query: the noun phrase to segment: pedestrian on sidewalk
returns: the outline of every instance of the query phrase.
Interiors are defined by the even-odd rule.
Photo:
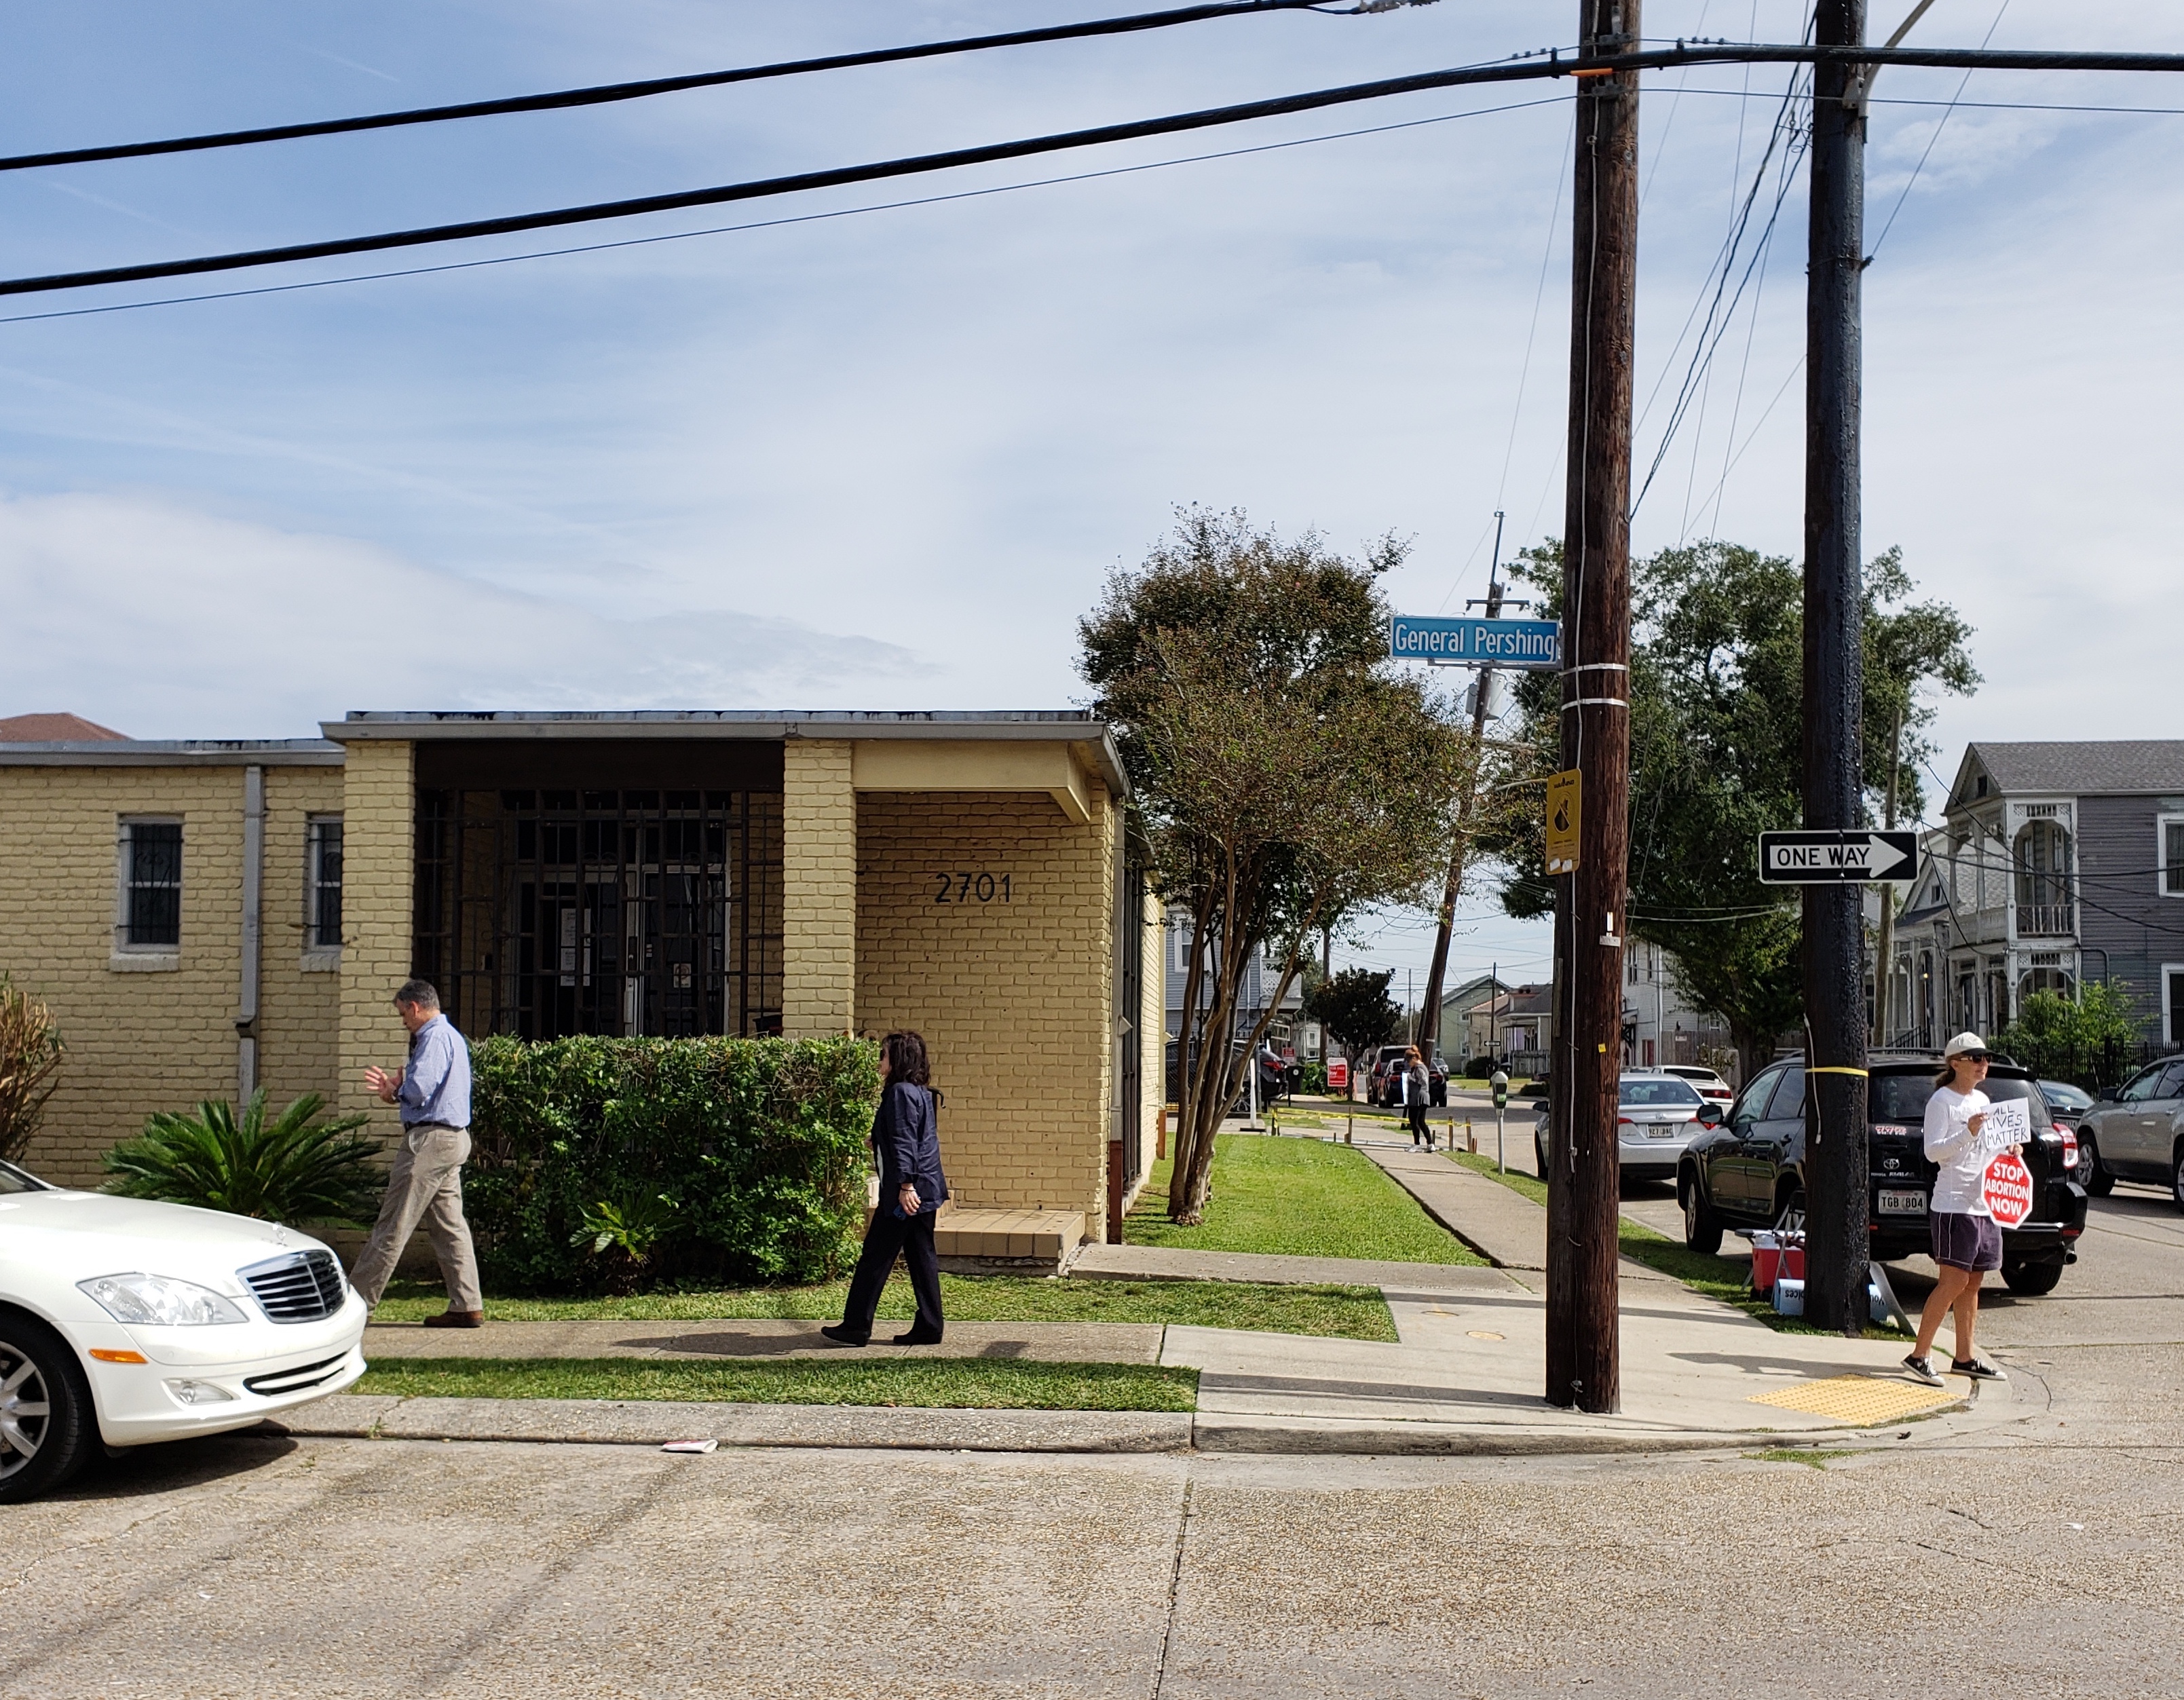
[[[1992,1101],[1980,1088],[1987,1073],[1991,1055],[1979,1035],[1967,1032],[1951,1039],[1945,1050],[1945,1062],[1925,1112],[1923,1144],[1926,1157],[1938,1166],[1928,1211],[1932,1255],[1939,1278],[1924,1307],[1914,1349],[1903,1362],[1911,1376],[1929,1385],[1945,1385],[1928,1356],[1944,1315],[1954,1313],[1954,1373],[1976,1379],[1995,1379],[1999,1372],[1977,1356],[1973,1339],[1984,1272],[2001,1268],[2002,1233],[1983,1200],[1983,1170],[1995,1154],[1981,1138]]]
[[[820,1329],[823,1336],[845,1346],[861,1347],[869,1342],[878,1301],[900,1256],[906,1264],[917,1306],[911,1329],[893,1337],[894,1345],[940,1344],[944,1330],[933,1228],[939,1205],[950,1196],[941,1165],[937,1134],[937,1111],[945,1100],[931,1087],[925,1042],[916,1031],[888,1033],[881,1045],[882,1093],[871,1137],[879,1173],[879,1194],[845,1302],[844,1320]]]
[[[430,1328],[479,1328],[484,1319],[473,1243],[462,1207],[461,1168],[470,1152],[471,1075],[467,1043],[441,1012],[437,989],[422,979],[410,979],[394,994],[394,1008],[411,1037],[406,1066],[390,1071],[374,1066],[365,1070],[365,1083],[384,1103],[398,1106],[404,1133],[392,1160],[379,1216],[351,1272],[350,1283],[369,1307],[377,1307],[402,1252],[421,1220],[449,1295],[447,1312],[425,1319]]]
[[[1407,1045],[1403,1059],[1396,1070],[1407,1122],[1415,1148],[1422,1143],[1428,1151],[1435,1148],[1435,1135],[1426,1121],[1426,1111],[1429,1098],[1429,1078],[1418,1045]]]

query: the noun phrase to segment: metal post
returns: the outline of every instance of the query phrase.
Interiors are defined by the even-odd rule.
[[[1561,878],[1555,927],[1558,996],[1563,1000],[1551,1068],[1553,1122],[1546,1282],[1546,1397],[1551,1404],[1606,1413],[1619,1408],[1618,1157],[1615,1125],[1628,847],[1630,602],[1628,527],[1638,188],[1636,73],[1586,75],[1584,60],[1631,51],[1641,38],[1639,0],[1581,0],[1576,109],[1571,381],[1564,544],[1562,743],[1563,766],[1581,774],[1578,871]]]
[[[1808,263],[1807,466],[1803,619],[1803,816],[1808,828],[1853,828],[1860,825],[1862,675],[1860,491],[1861,281],[1863,265],[1864,131],[1860,79],[1839,62],[1814,68]],[[1867,1023],[1863,1001],[1861,889],[1849,884],[1806,887],[1803,898],[1803,983],[1808,1029],[1807,1117],[1807,1319],[1855,1335],[1868,1321]],[[1864,45],[1865,0],[1819,0],[1814,40],[1822,46]]]
[[[1883,884],[1880,890],[1880,913],[1875,955],[1873,1045],[1880,1050],[1889,1047],[1892,1012],[1893,927],[1896,895],[1893,885]],[[1883,825],[1891,831],[1896,828],[1903,711],[1900,706],[1895,714]],[[1914,876],[1918,869],[1914,860]]]

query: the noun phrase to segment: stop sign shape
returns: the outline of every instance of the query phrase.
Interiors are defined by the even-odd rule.
[[[1993,1219],[2004,1229],[2016,1229],[2029,1218],[2032,1212],[2034,1196],[2033,1177],[2014,1146],[1997,1154],[1985,1169],[1981,1197]]]

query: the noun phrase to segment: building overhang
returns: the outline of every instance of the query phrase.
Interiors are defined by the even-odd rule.
[[[340,743],[324,740],[109,740],[0,744],[0,766],[107,767],[120,766],[176,767],[180,766],[241,767],[265,766],[342,766],[347,754]]]
[[[744,739],[773,742],[796,739],[838,740],[861,745],[891,742],[933,745],[1048,745],[1066,761],[1071,750],[1118,800],[1128,796],[1128,784],[1110,727],[1095,716],[1072,711],[782,712],[765,711],[352,711],[342,720],[321,723],[324,734],[338,744],[373,740],[415,743],[507,739]],[[1056,789],[1056,783],[918,786],[859,782],[861,789]],[[875,756],[871,770],[875,775],[900,773],[916,765],[918,758]],[[950,766],[935,755],[928,761],[933,771],[968,772],[965,762]],[[1087,818],[1063,803],[1074,819]]]

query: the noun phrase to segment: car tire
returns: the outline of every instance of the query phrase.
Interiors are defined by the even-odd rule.
[[[1724,1236],[1724,1225],[1705,1197],[1696,1174],[1685,1179],[1682,1185],[1685,1242],[1689,1250],[1705,1256],[1718,1253]]]
[[[2080,1169],[2082,1186],[2089,1196],[2107,1196],[2113,1193],[2116,1180],[2101,1162],[2098,1145],[2093,1136],[2081,1130],[2078,1135],[2081,1151]]]
[[[79,1472],[97,1450],[97,1424],[88,1384],[72,1350],[49,1328],[20,1312],[0,1308],[0,1503],[21,1502],[58,1490]]]
[[[1548,1166],[1545,1144],[1535,1134],[1534,1143],[1535,1146],[1536,1178],[1545,1183],[1548,1175]]]
[[[2013,1294],[2025,1296],[2036,1296],[2052,1292],[2060,1281],[2064,1266],[2059,1262],[2042,1261],[2023,1262],[2005,1262],[2001,1272],[2007,1289]]]
[[[2184,1211],[2184,1141],[2180,1141],[2173,1154],[2171,1176],[2172,1198],[2180,1211]]]

